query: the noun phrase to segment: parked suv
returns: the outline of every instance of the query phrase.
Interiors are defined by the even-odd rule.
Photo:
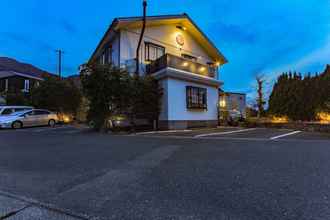
[[[3,116],[12,114],[12,113],[24,111],[31,110],[33,109],[33,107],[27,106],[0,106],[0,116]]]

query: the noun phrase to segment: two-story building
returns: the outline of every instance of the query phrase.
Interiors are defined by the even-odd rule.
[[[219,79],[219,68],[228,61],[215,46],[190,18],[187,14],[179,14],[181,15],[149,16],[146,19],[146,27],[139,53],[139,74],[150,74],[158,80],[163,89],[162,106],[162,110],[159,119],[160,127],[164,129],[182,129],[191,127],[210,126],[216,126],[218,122],[218,90],[222,83]],[[129,17],[127,18],[116,18],[112,23],[89,60],[90,63],[94,62],[98,62],[102,64],[111,64],[118,67],[125,68],[129,72],[133,74],[136,68],[136,53],[143,23],[143,17]]]

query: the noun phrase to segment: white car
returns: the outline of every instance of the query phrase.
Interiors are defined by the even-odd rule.
[[[20,112],[16,112],[9,115],[4,116],[0,116],[0,128],[12,128],[17,129],[25,127],[40,126],[46,125],[54,127],[58,121],[58,117],[56,113],[53,113],[47,110],[39,109],[32,109],[34,110],[29,110]]]
[[[13,113],[18,112],[24,111],[31,110],[34,108],[30,106],[0,106],[0,116],[9,115]]]

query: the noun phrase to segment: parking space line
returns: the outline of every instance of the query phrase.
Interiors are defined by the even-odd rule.
[[[170,133],[185,132],[190,132],[193,130],[168,130],[164,131],[158,131],[142,132],[137,133],[134,135],[140,135],[151,134],[155,134]]]
[[[289,133],[288,133],[276,136],[270,138],[270,140],[275,140],[280,138],[289,136],[297,134],[303,132],[301,131],[294,131]]]
[[[197,135],[193,137],[195,138],[206,137],[210,136],[223,135],[237,133],[245,132],[250,131],[256,130],[258,128],[251,128],[247,129],[243,129],[231,131],[223,132],[212,133]]]

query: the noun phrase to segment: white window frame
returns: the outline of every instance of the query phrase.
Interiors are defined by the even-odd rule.
[[[8,83],[8,79],[5,79],[5,90],[7,93],[8,89],[8,85],[9,87]]]
[[[27,92],[30,90],[30,80],[26,79],[24,81],[24,91]]]

